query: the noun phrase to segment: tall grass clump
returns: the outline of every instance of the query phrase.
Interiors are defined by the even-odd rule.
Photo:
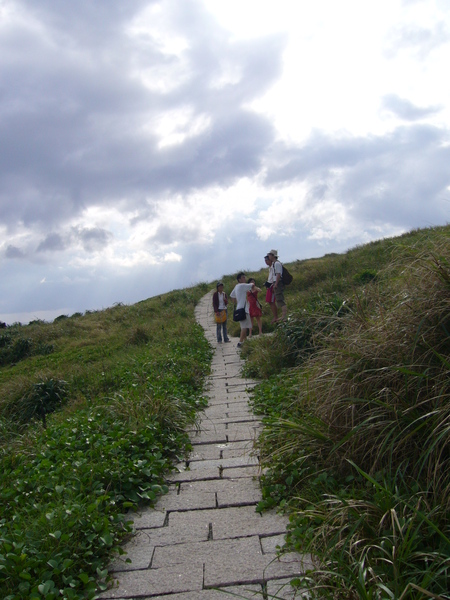
[[[445,230],[439,234],[419,237],[416,244],[400,244],[388,267],[378,272],[376,280],[355,290],[346,303],[346,311],[328,319],[326,326],[317,328],[307,357],[287,374],[274,376],[255,391],[254,406],[265,414],[265,431],[260,440],[262,463],[270,468],[264,479],[264,496],[261,508],[283,503],[292,515],[288,545],[315,557],[317,568],[300,582],[316,598],[449,598],[450,526],[448,520],[450,489],[450,249]]]

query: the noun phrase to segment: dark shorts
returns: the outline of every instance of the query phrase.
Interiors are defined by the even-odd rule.
[[[286,303],[284,297],[284,284],[280,281],[275,289],[275,298],[277,306],[278,307],[282,307],[286,305]]]

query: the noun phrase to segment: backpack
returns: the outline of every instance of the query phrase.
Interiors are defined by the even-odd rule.
[[[293,281],[293,277],[284,265],[282,265],[282,274],[281,279],[284,285],[288,285]]]

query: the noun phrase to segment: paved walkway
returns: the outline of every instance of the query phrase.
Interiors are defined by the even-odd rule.
[[[223,600],[227,598],[290,599],[296,597],[288,582],[310,564],[296,554],[287,554],[278,559],[275,548],[283,543],[287,520],[274,512],[256,513],[255,506],[261,498],[258,461],[252,450],[260,425],[249,409],[247,390],[254,382],[240,378],[241,363],[236,337],[229,343],[217,344],[212,309],[212,293],[208,293],[196,308],[196,320],[203,326],[208,341],[216,348],[207,390],[209,404],[202,419],[200,430],[190,432],[194,449],[187,462],[177,465],[180,472],[170,475],[170,493],[160,498],[155,509],[147,509],[133,520],[137,534],[124,547],[128,554],[113,564],[112,568],[116,586],[99,596],[103,599],[204,600]],[[132,563],[124,562],[128,556]]]

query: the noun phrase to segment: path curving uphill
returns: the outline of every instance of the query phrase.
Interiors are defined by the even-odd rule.
[[[255,383],[240,377],[242,363],[237,346],[238,338],[231,338],[231,343],[216,344],[211,292],[203,297],[196,308],[196,319],[204,329],[208,341],[216,348],[207,387],[208,406],[203,415],[200,429],[190,432],[193,450],[187,461],[178,465],[178,473],[170,475],[170,492],[161,498],[154,509],[147,510],[134,519],[136,534],[124,547],[131,564],[119,559],[112,566],[115,586],[100,595],[101,599],[206,600],[224,600],[228,597],[269,599],[274,598],[286,600],[296,597],[288,581],[311,566],[308,558],[295,554],[287,554],[277,558],[276,545],[282,545],[286,529],[287,519],[273,512],[256,513],[255,508],[261,497],[258,460],[251,450],[261,425],[249,409],[247,390]]]

